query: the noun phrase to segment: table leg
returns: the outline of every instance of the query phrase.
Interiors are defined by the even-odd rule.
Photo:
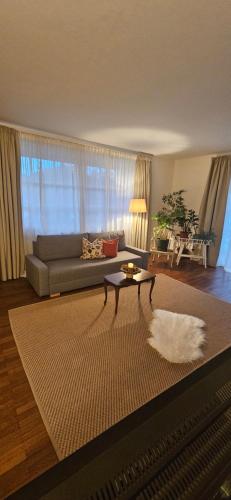
[[[176,242],[174,239],[173,243],[172,252],[171,267],[171,268],[173,267],[174,259],[176,255]]]
[[[104,305],[106,305],[107,301],[107,294],[108,296],[107,291],[107,285],[105,282],[104,287],[105,296]]]
[[[141,284],[140,282],[138,285],[138,298],[140,296],[140,292]]]
[[[205,269],[207,268],[207,246],[205,245],[203,245],[203,261]]]
[[[120,288],[116,287],[115,288],[115,297],[116,303],[115,310],[115,314],[117,314],[118,308],[119,296]]]
[[[184,248],[184,244],[182,244],[181,243],[180,248],[178,252],[178,255],[176,261],[178,267],[181,257],[181,256],[183,252]]]
[[[154,276],[151,280],[151,285],[150,289],[149,298],[150,304],[152,301],[152,293],[155,282],[155,278]]]

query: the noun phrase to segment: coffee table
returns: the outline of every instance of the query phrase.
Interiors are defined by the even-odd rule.
[[[119,272],[107,275],[104,278],[104,283],[105,297],[104,306],[107,302],[107,298],[108,286],[113,286],[115,290],[115,302],[116,300],[115,309],[115,314],[117,314],[118,309],[119,295],[120,289],[123,288],[136,285],[138,288],[138,298],[140,295],[140,288],[142,283],[147,282],[151,282],[151,285],[149,295],[149,300],[151,304],[152,298],[152,292],[155,282],[155,278],[156,276],[145,270],[141,268],[141,272],[134,275],[132,279],[127,279],[125,272]]]

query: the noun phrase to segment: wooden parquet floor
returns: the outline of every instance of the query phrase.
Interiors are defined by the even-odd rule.
[[[8,309],[44,300],[53,300],[51,299],[39,299],[27,281],[24,278],[4,283],[0,282],[0,498],[4,498],[18,488],[46,470],[57,462],[57,458],[43,423],[21,363],[9,324]],[[215,269],[209,268],[205,270],[197,264],[188,262],[181,262],[179,268],[170,269],[166,262],[160,261],[153,265],[150,259],[149,269],[155,273],[162,272],[176,279],[190,284],[195,287],[215,295],[219,298],[231,302],[231,273],[226,273],[221,269]]]

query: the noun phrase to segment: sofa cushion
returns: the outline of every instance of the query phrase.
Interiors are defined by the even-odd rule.
[[[49,284],[55,284],[71,281],[85,277],[97,275],[104,275],[119,271],[122,263],[133,262],[140,266],[142,265],[142,258],[139,256],[126,251],[120,251],[115,258],[107,258],[99,260],[84,261],[79,258],[64,259],[49,261],[45,264],[48,266],[49,274]]]
[[[120,230],[122,231],[111,231],[110,234],[110,239],[114,239],[118,238],[119,239],[118,250],[121,251],[125,250],[126,245],[125,236],[124,230]]]
[[[103,240],[103,253],[105,257],[116,257],[118,252],[118,241],[120,241],[116,238],[117,239],[109,240]]]
[[[47,261],[52,260],[69,258],[80,257],[82,250],[82,237],[88,238],[88,233],[76,233],[78,234],[58,235],[38,235],[36,244],[34,247],[35,255],[43,261]]]
[[[126,244],[125,239],[125,235],[124,230],[120,230],[118,231],[113,231],[97,233],[89,233],[89,241],[93,241],[98,238],[99,239],[107,240],[108,239],[119,239],[119,243],[118,248],[119,251],[125,250]]]
[[[92,242],[96,240],[96,239],[109,240],[110,238],[110,232],[96,232],[98,233],[92,232],[94,233],[89,233],[88,238],[90,242]]]
[[[83,237],[82,240],[82,254],[79,258],[83,260],[87,260],[100,259],[106,257],[103,253],[103,240],[101,239],[97,239],[92,242],[91,242],[87,239]]]

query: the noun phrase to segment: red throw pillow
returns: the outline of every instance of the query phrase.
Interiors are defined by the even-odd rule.
[[[115,257],[117,256],[118,246],[118,239],[115,239],[111,240],[103,240],[103,254],[107,257]]]

